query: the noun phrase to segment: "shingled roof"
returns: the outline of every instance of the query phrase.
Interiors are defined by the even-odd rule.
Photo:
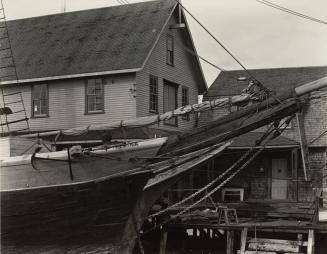
[[[256,141],[260,140],[260,138],[266,133],[262,132],[249,132],[244,134],[233,139],[233,143],[231,144],[230,149],[247,149],[252,147],[255,146]],[[297,147],[300,145],[295,141],[290,139],[282,136],[279,136],[274,139],[269,141],[265,146],[267,149],[274,148],[288,148]]]
[[[264,84],[264,86],[272,90],[273,91],[280,92],[284,90],[288,90],[295,87],[321,78],[327,76],[327,66],[323,66],[321,67],[302,67],[286,68],[264,69],[256,69],[250,70],[251,74],[257,79]],[[242,77],[250,77],[245,71],[241,70],[236,70],[234,71],[224,71],[219,74],[217,78],[210,87],[207,94],[203,98],[211,99],[217,96],[226,96],[240,94],[243,89],[249,84],[244,81],[237,81],[237,78]]]
[[[12,46],[13,55],[15,60],[19,80],[78,74],[97,73],[110,71],[117,72],[126,72],[139,70],[143,67],[147,58],[176,5],[176,1],[170,0],[155,1],[88,10],[57,14],[10,21],[7,23]],[[1,68],[1,76],[9,75],[11,70]]]

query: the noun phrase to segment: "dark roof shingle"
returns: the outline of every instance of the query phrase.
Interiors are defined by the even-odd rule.
[[[290,89],[308,82],[310,82],[321,78],[327,76],[327,66],[320,67],[302,67],[286,68],[264,69],[260,69],[250,70],[251,74],[257,79],[266,87],[276,92],[281,92],[281,91]],[[207,94],[204,98],[212,99],[212,97],[218,96],[229,95],[233,95],[240,94],[243,89],[249,84],[244,81],[237,81],[237,78],[242,77],[250,77],[245,71],[241,70],[237,70],[235,71],[225,71],[221,72],[213,83],[210,87]]]
[[[16,66],[19,79],[27,79],[107,71],[133,69],[141,68],[166,22],[170,16],[176,4],[173,0],[162,0],[103,8],[66,13],[15,20],[7,22]],[[9,70],[3,69],[1,75],[8,74]]]
[[[255,146],[256,141],[260,139],[264,134],[263,132],[249,132],[237,137],[234,139],[232,145],[231,143],[231,148],[246,148]],[[297,142],[282,136],[279,136],[274,139],[270,141],[265,145],[270,148],[293,147],[300,146]]]

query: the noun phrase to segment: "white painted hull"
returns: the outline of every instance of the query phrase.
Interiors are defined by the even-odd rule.
[[[131,159],[143,157],[151,157],[155,156],[162,145],[166,142],[167,138],[158,138],[137,142],[133,142],[126,145],[117,146],[106,150],[96,150],[89,153],[83,153],[71,156],[72,180],[70,173],[67,151],[63,151],[43,153],[37,153],[31,165],[32,155],[17,156],[6,158],[0,161],[1,183],[1,191],[38,187],[44,187],[58,185],[84,182],[121,173],[138,167],[140,162]]]

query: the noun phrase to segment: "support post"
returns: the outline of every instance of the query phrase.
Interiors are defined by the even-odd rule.
[[[71,148],[67,147],[67,152],[68,160],[69,168],[70,178],[73,182],[74,176],[73,178],[72,166],[71,162],[70,149]]]
[[[160,248],[159,254],[164,254],[166,253],[166,249],[167,241],[168,232],[163,226],[161,233]]]
[[[227,235],[226,254],[233,254],[234,236],[234,230],[227,230]]]
[[[297,122],[298,126],[298,131],[300,143],[302,159],[303,166],[304,172],[304,176],[306,181],[308,180],[307,173],[310,167],[308,155],[309,155],[306,137],[305,132],[303,114],[301,113],[296,113]]]
[[[242,231],[241,236],[240,252],[240,254],[245,254],[245,250],[246,246],[247,236],[248,228],[245,227]]]
[[[307,254],[314,254],[314,247],[315,243],[314,234],[314,230],[312,229],[310,229],[308,235],[308,239]]]

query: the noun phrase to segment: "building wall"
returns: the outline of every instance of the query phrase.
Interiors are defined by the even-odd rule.
[[[134,94],[135,86],[135,74],[131,75],[109,76],[104,77],[104,113],[96,114],[85,114],[85,79],[77,79],[61,80],[48,82],[49,102],[49,116],[41,118],[33,118],[31,114],[31,100],[32,84],[21,85],[21,89],[26,110],[31,130],[36,131],[63,129],[85,126],[91,124],[102,124],[114,121],[125,119],[135,118],[136,114],[136,99]],[[7,87],[6,92],[18,90],[14,87]],[[11,105],[10,106],[13,110],[16,108]],[[16,107],[21,106],[17,103]],[[20,126],[15,125],[16,129]],[[12,117],[16,117],[14,114]]]
[[[153,52],[147,62],[143,70],[137,74],[136,78],[137,88],[137,117],[145,116],[151,114],[149,111],[149,76],[150,74],[158,77],[159,85],[159,100],[158,98],[159,113],[164,113],[163,104],[163,83],[164,79],[179,84],[178,91],[178,107],[182,106],[182,86],[185,86],[189,88],[189,103],[191,104],[198,103],[198,85],[197,81],[199,78],[196,74],[194,57],[183,48],[185,45],[183,34],[183,29],[169,29],[169,25],[176,24],[176,19],[172,17],[162,34]],[[170,130],[183,130],[193,128],[195,123],[195,115],[190,115],[190,120],[188,121],[181,118],[178,119],[178,127],[168,126],[160,122],[159,128]],[[171,66],[166,63],[166,37],[168,34],[174,36],[174,66]]]
[[[322,176],[327,176],[327,164],[326,160],[327,146],[327,89],[313,92],[308,96],[309,101],[303,104],[303,108],[301,114],[303,115],[306,140],[309,146],[309,156],[310,168],[308,172],[307,172],[310,182],[306,182],[304,178],[300,152],[298,157],[299,161],[299,166],[298,170],[299,174],[298,184],[297,186],[293,183],[288,186],[291,189],[297,188],[297,199],[300,201],[310,201],[314,199],[313,188],[323,188],[323,197],[325,205],[327,206],[327,180]],[[236,107],[227,107],[201,113],[199,125],[202,126],[211,121],[215,120],[236,110]],[[298,127],[298,123],[296,118],[294,118],[291,123],[290,127],[285,130],[282,135],[298,142],[300,141]],[[256,130],[258,131],[264,131],[268,128],[265,126]],[[214,98],[203,98],[207,100]]]
[[[319,135],[326,131],[327,131],[327,89],[318,91],[312,92],[309,97],[310,101],[303,104],[303,108],[302,112],[304,119],[304,123],[305,133],[308,145],[312,147],[327,147],[327,135],[324,135],[317,139]],[[292,127],[290,130],[286,130],[283,135],[299,142],[298,124],[295,118],[292,122]]]

